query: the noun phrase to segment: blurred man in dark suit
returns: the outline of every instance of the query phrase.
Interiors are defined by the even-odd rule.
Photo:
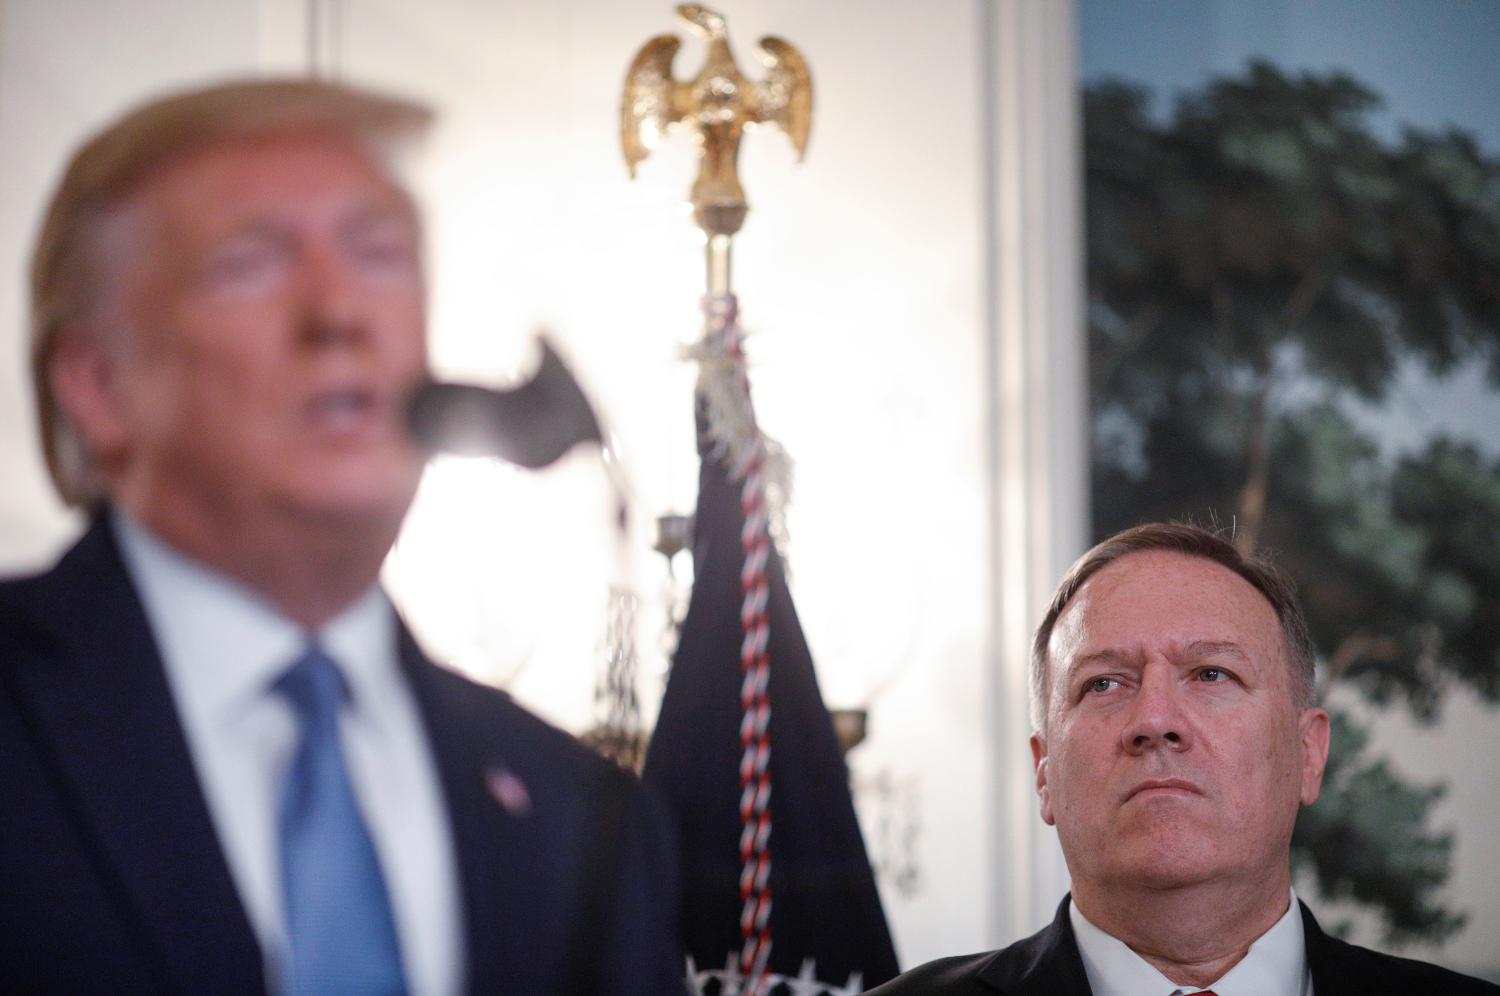
[[[282,81],[224,85],[151,102],[110,125],[75,154],[45,215],[32,266],[33,369],[45,452],[59,492],[91,515],[89,530],[49,573],[0,585],[0,989],[30,992],[666,993],[681,990],[672,856],[655,813],[633,780],[496,693],[431,665],[418,650],[378,586],[377,574],[415,492],[422,461],[404,432],[404,399],[427,374],[420,218],[391,168],[391,150],[426,127],[428,112],[411,103],[324,82]]]
[[[1314,651],[1291,585],[1269,563],[1245,557],[1217,535],[1191,526],[1152,524],[1119,533],[1085,554],[1065,577],[1035,635],[1032,660],[1032,746],[1042,818],[1057,829],[1073,884],[1050,927],[999,952],[933,961],[877,989],[875,993],[1033,994],[1037,996],[1159,996],[1210,992],[1220,996],[1339,996],[1343,994],[1495,994],[1499,988],[1422,963],[1383,955],[1327,937],[1291,889],[1289,854],[1295,814],[1318,798],[1329,745],[1329,716],[1314,704]]]

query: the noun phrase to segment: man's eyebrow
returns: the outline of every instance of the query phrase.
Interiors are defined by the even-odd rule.
[[[1119,664],[1132,656],[1126,652],[1114,649],[1104,649],[1079,656],[1071,660],[1066,668],[1067,672],[1075,672],[1087,668],[1097,666],[1111,666]]]
[[[294,241],[285,228],[268,219],[255,218],[247,220],[215,235],[201,244],[194,253],[183,259],[183,264],[195,267],[211,265],[221,254],[251,247],[259,248],[270,247],[276,251],[284,251]]]
[[[417,235],[420,231],[420,225],[416,216],[409,210],[402,206],[371,202],[364,202],[357,206],[338,226],[338,233],[342,238],[393,225],[400,227],[408,234]]]
[[[254,217],[241,222],[217,235],[210,243],[211,247],[244,239],[286,239],[285,226],[278,224],[274,219],[267,217]]]
[[[404,222],[416,222],[416,216],[408,206],[402,203],[392,203],[379,199],[371,198],[357,202],[349,211],[345,219],[345,224],[373,221],[396,220]]]
[[[1228,641],[1198,640],[1188,644],[1179,656],[1190,659],[1200,659],[1214,657],[1230,657],[1240,661],[1249,661],[1249,656],[1238,643]],[[1072,659],[1066,666],[1066,671],[1070,673],[1097,666],[1116,666],[1133,658],[1134,654],[1120,649],[1108,648],[1091,652]]]
[[[1200,640],[1189,644],[1185,649],[1186,656],[1195,658],[1225,656],[1232,657],[1242,661],[1249,661],[1248,654],[1236,643],[1232,641],[1214,641]]]

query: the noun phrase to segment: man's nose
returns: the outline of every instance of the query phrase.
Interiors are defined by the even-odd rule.
[[[1121,734],[1123,747],[1129,754],[1140,754],[1152,749],[1187,750],[1192,746],[1191,724],[1183,708],[1179,689],[1168,667],[1147,668],[1132,703],[1130,716]]]
[[[303,308],[301,333],[307,344],[320,347],[354,344],[367,337],[369,330],[365,312],[365,293],[361,287],[358,272],[336,247],[311,247],[306,251],[303,262]]]

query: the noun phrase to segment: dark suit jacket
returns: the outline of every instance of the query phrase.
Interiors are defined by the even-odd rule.
[[[106,520],[101,518],[49,574],[0,584],[0,992],[264,993],[261,953],[212,825],[150,629]],[[497,693],[430,664],[404,632],[400,655],[431,743],[452,825],[466,935],[469,987],[474,993],[681,993],[685,966],[677,947],[675,860],[661,816],[633,779]],[[530,791],[530,812],[509,814],[486,788],[487,776],[503,768],[518,777]]]
[[[945,994],[983,996],[1092,996],[1068,913],[1069,896],[1064,898],[1052,923],[1039,932],[1002,950],[973,956],[952,957],[925,964],[869,992],[871,996],[916,996],[920,994]],[[1306,906],[1301,905],[1307,956],[1311,970],[1315,996],[1482,996],[1500,993],[1500,988],[1426,963],[1388,956],[1325,935]]]

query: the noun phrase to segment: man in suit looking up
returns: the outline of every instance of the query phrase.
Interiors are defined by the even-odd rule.
[[[33,369],[45,455],[61,495],[91,513],[90,529],[48,574],[0,583],[0,989],[7,991],[245,993],[669,992],[681,989],[672,858],[653,809],[632,779],[494,692],[431,665],[416,647],[378,586],[377,575],[415,492],[423,461],[404,430],[405,399],[426,376],[424,276],[418,210],[393,173],[392,151],[425,128],[430,113],[418,105],[336,84],[290,80],[224,84],[147,103],[102,130],[72,158],[41,225],[32,271]]]
[[[1327,937],[1291,889],[1290,844],[1298,808],[1317,800],[1329,746],[1329,716],[1314,704],[1314,650],[1290,583],[1268,562],[1247,557],[1212,532],[1185,525],[1150,524],[1115,534],[1084,555],[1066,575],[1034,637],[1031,674],[1032,750],[1042,819],[1057,830],[1073,886],[1050,927],[999,952],[933,961],[873,991],[882,994],[939,993],[1153,996],[1208,992],[1221,996],[1288,996],[1408,993],[1496,993],[1500,989],[1429,965],[1376,953]]]

